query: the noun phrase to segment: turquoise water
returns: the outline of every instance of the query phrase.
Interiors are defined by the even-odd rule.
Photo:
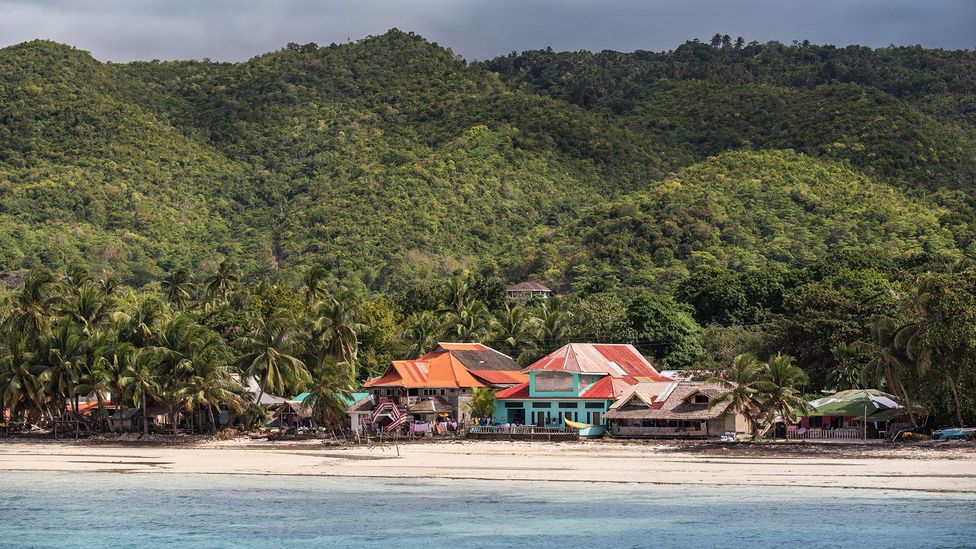
[[[240,549],[259,547],[529,547],[832,547],[854,545],[888,549],[902,547],[976,547],[976,497],[861,490],[632,485],[566,483],[456,481],[185,475],[7,473],[0,476],[0,546],[7,548],[46,547],[229,547]]]

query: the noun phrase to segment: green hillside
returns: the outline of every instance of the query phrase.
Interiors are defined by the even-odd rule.
[[[700,264],[743,270],[769,264],[805,266],[840,246],[900,260],[944,262],[972,246],[976,144],[972,113],[972,53],[925,50],[687,43],[673,52],[620,54],[528,52],[473,65],[416,35],[395,31],[342,46],[294,45],[238,64],[188,61],[106,64],[67,46],[37,40],[0,51],[0,270],[85,263],[139,286],[181,266],[208,273],[225,256],[239,261],[246,274],[260,277],[280,271],[294,277],[307,265],[320,265],[338,275],[364,269],[381,271],[387,279],[424,277],[476,266],[510,280],[537,276],[557,286],[568,286],[583,273],[608,273],[630,284],[670,287]]]

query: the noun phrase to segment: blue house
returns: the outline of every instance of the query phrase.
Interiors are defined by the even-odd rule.
[[[564,419],[595,425],[605,424],[604,416],[614,401],[630,386],[642,381],[672,381],[659,373],[631,344],[590,344],[570,343],[556,350],[523,370],[529,377],[529,382],[496,392],[496,400],[494,418],[497,423],[557,427],[564,426]]]

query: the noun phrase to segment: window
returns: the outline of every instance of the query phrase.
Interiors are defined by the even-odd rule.
[[[418,396],[418,389],[409,389],[408,392],[408,396]]]
[[[708,396],[704,394],[699,393],[694,395],[694,403],[697,404],[708,404],[709,400]]]
[[[537,402],[533,403],[533,408],[551,408],[551,402]]]
[[[584,407],[588,409],[603,409],[605,405],[601,402],[588,402],[584,404]]]
[[[445,389],[441,389],[440,393],[441,395],[445,395],[446,394],[446,390]]]
[[[505,408],[522,408],[524,407],[524,403],[522,402],[504,402]]]
[[[563,372],[540,372],[534,375],[534,390],[541,392],[573,392],[573,375]]]
[[[561,409],[576,409],[578,405],[574,402],[560,402],[557,406]]]

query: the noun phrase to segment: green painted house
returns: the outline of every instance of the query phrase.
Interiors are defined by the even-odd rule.
[[[659,373],[631,344],[592,344],[570,343],[556,350],[523,370],[529,377],[529,381],[496,393],[494,420],[500,424],[534,425],[542,427],[563,427],[565,419],[582,423],[601,425],[605,423],[604,416],[612,404],[625,389],[641,381],[671,381]]]

